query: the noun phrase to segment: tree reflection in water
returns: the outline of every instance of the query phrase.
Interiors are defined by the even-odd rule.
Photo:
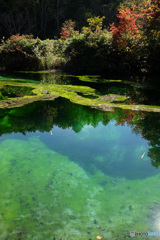
[[[109,112],[104,112],[96,109],[92,109],[88,107],[71,103],[70,101],[62,98],[58,98],[53,101],[41,101],[32,103],[24,106],[20,108],[10,109],[0,109],[0,137],[4,134],[18,133],[19,132],[25,134],[28,132],[33,132],[37,131],[44,132],[50,132],[54,126],[56,126],[62,129],[66,129],[70,128],[76,133],[81,132],[85,125],[90,125],[96,128],[100,122],[105,126],[111,121],[115,121],[117,126],[129,126],[134,134],[141,134],[141,137],[147,140],[150,147],[148,151],[148,157],[150,157],[152,166],[158,168],[160,164],[160,128],[159,130],[160,122],[160,113],[144,112],[129,110],[115,109]]]

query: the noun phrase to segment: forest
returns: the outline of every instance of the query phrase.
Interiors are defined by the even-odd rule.
[[[38,36],[43,39],[48,38],[53,38],[59,36],[60,31],[62,24],[66,20],[71,19],[76,22],[77,29],[80,30],[86,23],[86,19],[92,16],[106,16],[105,23],[107,25],[116,20],[117,9],[120,3],[120,0],[110,1],[112,0],[86,0],[88,1],[80,0],[75,1],[71,0],[12,0],[6,1],[0,0],[0,36],[9,36],[17,34],[32,34],[36,37]]]
[[[76,1],[66,0],[16,0],[4,2],[0,0],[0,35],[1,39],[0,52],[0,69],[8,71],[23,70],[44,70],[61,69],[69,73],[84,74],[98,74],[116,77],[139,75],[156,76],[159,74],[160,64],[160,0],[143,0],[125,1],[97,0],[89,1],[80,0]]]

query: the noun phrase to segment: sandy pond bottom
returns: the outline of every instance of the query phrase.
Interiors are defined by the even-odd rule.
[[[160,193],[159,189],[160,183],[160,174],[142,179],[129,180],[122,178],[111,177],[96,168],[93,173],[85,171],[82,167],[65,156],[59,154],[51,150],[36,137],[31,137],[26,140],[12,139],[8,139],[1,142],[0,147],[0,239],[3,240],[9,239],[14,240],[26,239],[45,240],[94,240],[99,235],[104,239],[130,239],[130,231],[143,232],[151,232],[155,231],[159,233],[160,225],[160,203],[159,205]],[[150,239],[151,237],[144,236],[137,239]],[[154,239],[159,239],[155,236]]]

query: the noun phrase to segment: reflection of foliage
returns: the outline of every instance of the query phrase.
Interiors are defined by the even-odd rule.
[[[119,118],[116,118],[116,124],[118,125],[122,125],[122,127],[125,123],[130,126],[135,133],[140,133],[144,139],[148,140],[151,147],[149,150],[148,155],[152,160],[152,165],[156,167],[160,166],[160,127],[159,129],[160,123],[160,118],[159,113],[135,112],[131,110],[128,110],[121,112],[121,116],[119,113]]]
[[[144,138],[149,141],[149,143],[151,147],[148,154],[149,156],[152,160],[152,165],[156,167],[160,166],[160,127],[159,129],[160,123],[160,119],[159,114],[151,113],[149,114],[146,115],[146,116],[140,124],[139,128],[141,128],[141,133]]]
[[[116,94],[124,95],[125,94],[128,92],[128,88],[124,87],[126,88],[121,88],[113,86],[114,87],[110,87],[107,92],[109,95],[109,93]]]
[[[151,160],[152,165],[156,167],[157,169],[160,165],[160,146],[154,146],[150,149],[149,150],[149,155],[148,153],[149,157],[153,160]]]
[[[105,115],[106,114],[97,110],[88,108],[84,106],[78,105],[72,103],[68,100],[59,98],[52,102],[50,101],[45,101],[35,102],[27,105],[20,108],[16,108],[11,110],[7,109],[7,110],[2,109],[0,112],[1,119],[0,120],[0,126],[4,126],[0,130],[0,135],[7,133],[20,132],[24,133],[27,131],[34,131],[38,130],[42,132],[45,131],[50,131],[54,125],[58,126],[63,129],[72,128],[75,132],[79,132],[86,125],[92,124],[95,128],[101,120],[105,126],[109,120]]]
[[[143,118],[145,113],[137,111],[137,112],[132,110],[128,110],[116,109],[116,111],[114,112],[109,112],[108,115],[109,119],[114,119],[116,121],[116,125],[119,125],[124,126],[125,124],[125,122],[128,126],[132,126],[132,124],[135,124],[138,120]]]
[[[38,130],[43,132],[44,131],[50,131],[51,128],[53,124],[53,119],[57,114],[56,109],[49,105],[51,104],[47,102],[35,102],[30,104],[29,104],[22,107],[9,110],[10,109],[4,110],[3,108],[0,112],[0,116],[2,116],[0,120],[0,126],[2,126],[0,131],[0,135],[7,133],[18,132],[25,134],[26,131],[30,132]]]
[[[25,87],[13,86],[6,85],[1,91],[1,92],[3,96],[14,97],[21,97],[29,95],[35,95],[32,92],[33,89],[29,87]]]
[[[160,101],[159,96],[160,93],[159,89],[155,89],[151,90],[150,88],[142,88],[134,86],[136,87],[133,88],[128,90],[127,94],[129,98],[128,99],[126,103],[129,104],[142,104],[151,105],[155,105],[159,106],[160,105]]]
[[[30,132],[34,132],[38,130],[42,132],[46,131],[49,132],[55,125],[63,129],[72,128],[74,132],[80,132],[84,126],[89,125],[96,127],[100,121],[103,125],[107,125],[110,120],[115,120],[117,125],[123,126],[126,124],[131,128],[134,133],[139,134],[148,141],[151,147],[149,150],[148,155],[152,160],[152,165],[156,167],[160,166],[160,120],[159,113],[151,113],[129,110],[116,109],[111,112],[104,112],[84,106],[71,103],[70,101],[62,98],[58,98],[53,101],[45,101],[35,102],[27,105],[20,108],[11,109],[0,109],[0,135],[7,133],[18,132],[25,134],[26,131]]]
[[[124,126],[125,122],[127,122],[127,123],[133,120],[133,119],[135,112],[132,110],[128,110],[126,111],[125,112],[125,113],[123,117],[121,119],[117,120],[117,123],[115,124],[119,125]]]

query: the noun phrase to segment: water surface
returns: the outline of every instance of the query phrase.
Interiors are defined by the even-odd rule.
[[[160,143],[160,113],[135,112],[130,110],[115,109],[111,112],[105,112],[74,104],[62,98],[58,98],[53,101],[42,101],[29,104],[20,108],[0,110],[0,193],[0,239],[13,239],[62,240],[93,240],[100,235],[104,239],[130,239],[130,232],[160,232],[160,194],[159,190],[160,184],[160,153],[159,149]],[[147,236],[141,238],[150,240]]]

